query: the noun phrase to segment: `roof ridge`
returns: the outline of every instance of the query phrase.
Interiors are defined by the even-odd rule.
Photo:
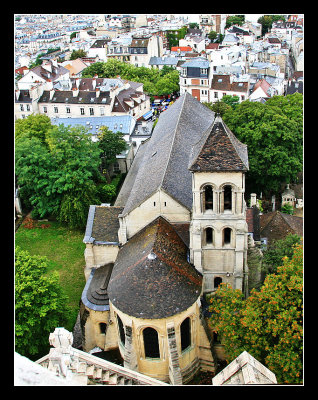
[[[183,111],[183,109],[185,102],[186,96],[189,95],[188,92],[185,92],[184,97],[182,100],[182,103],[175,127],[175,128],[173,132],[173,138],[169,151],[169,155],[167,158],[166,166],[165,167],[161,182],[158,187],[159,188],[161,189],[166,176],[167,170],[168,165],[169,165],[171,153],[174,146],[174,141],[175,143],[177,129],[179,125],[180,119],[180,117]]]

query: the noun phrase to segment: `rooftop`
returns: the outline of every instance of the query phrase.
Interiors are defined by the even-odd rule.
[[[160,319],[180,313],[190,307],[200,297],[202,277],[191,264],[187,263],[187,247],[175,230],[163,217],[159,217],[142,229],[120,248],[112,273],[108,287],[109,298],[114,306],[126,314],[140,318]]]

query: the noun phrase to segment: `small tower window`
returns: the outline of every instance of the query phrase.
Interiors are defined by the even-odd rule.
[[[182,323],[180,327],[181,343],[181,351],[185,350],[186,349],[191,346],[191,326],[190,322],[191,322],[189,317],[187,317]]]
[[[143,336],[145,353],[145,357],[152,358],[160,358],[159,343],[158,338],[158,334],[156,330],[152,328],[148,327],[143,330]]]
[[[120,339],[122,344],[125,345],[125,336],[124,327],[122,322],[119,316],[117,315],[118,326],[119,330]]]
[[[224,187],[224,210],[232,210],[232,187],[228,185]]]
[[[219,287],[219,286],[222,282],[222,278],[218,277],[215,277],[214,280],[214,287],[215,289]]]
[[[99,327],[101,335],[102,334],[106,334],[106,325],[107,327],[106,323],[99,323]]]
[[[204,189],[204,193],[203,200],[204,210],[213,209],[213,189],[211,185],[206,185]]]
[[[223,233],[223,244],[230,244],[231,242],[231,234],[232,232],[231,228],[224,228]]]
[[[210,227],[209,227],[205,229],[205,243],[208,244],[212,244],[213,242],[213,229]]]

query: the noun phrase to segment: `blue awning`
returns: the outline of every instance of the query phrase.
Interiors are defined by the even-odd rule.
[[[151,109],[150,111],[144,114],[143,117],[145,120],[150,118],[151,116],[152,118],[153,112]]]

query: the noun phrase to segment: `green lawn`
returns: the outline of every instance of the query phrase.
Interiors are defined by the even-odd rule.
[[[65,293],[69,298],[69,305],[72,311],[72,315],[66,327],[71,332],[75,323],[79,309],[79,302],[85,283],[84,271],[85,261],[84,256],[85,244],[83,243],[84,231],[72,230],[55,221],[41,222],[34,221],[34,228],[27,228],[22,224],[17,231],[15,235],[15,245],[27,251],[32,255],[39,255],[48,257],[49,271],[58,271],[60,278],[60,283]]]

